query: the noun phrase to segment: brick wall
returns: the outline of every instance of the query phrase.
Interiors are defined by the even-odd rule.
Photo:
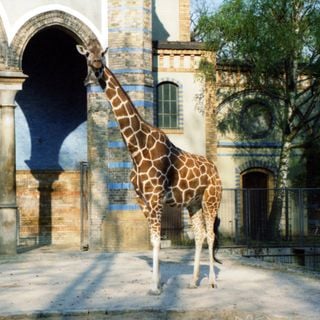
[[[179,20],[180,28],[179,40],[182,41],[190,41],[190,0],[179,0],[179,15],[180,13]]]
[[[109,2],[108,10],[109,34],[109,66],[129,96],[139,112],[147,121],[152,122],[153,118],[153,90],[152,67],[151,15],[151,0],[134,0],[128,1],[114,0]],[[102,247],[110,251],[115,250],[122,250],[143,249],[149,246],[147,221],[141,212],[135,201],[135,194],[130,181],[129,176],[132,167],[132,163],[126,147],[121,137],[116,120],[110,108],[110,112],[105,124],[106,134],[109,138],[106,142],[107,164],[105,179],[107,189],[106,214],[102,220]]]
[[[20,225],[20,244],[23,245],[53,244],[71,246],[80,246],[80,175],[78,171],[63,172],[55,171],[36,171],[32,173],[29,171],[17,171],[17,200]]]

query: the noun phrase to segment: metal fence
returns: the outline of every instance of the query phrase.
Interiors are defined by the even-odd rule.
[[[320,270],[320,188],[315,189],[297,188],[289,188],[284,190],[270,189],[224,189],[219,214],[220,223],[219,232],[219,247],[242,247],[245,256],[254,256],[266,260],[299,264],[305,266],[311,266],[312,270]],[[193,243],[190,221],[186,210],[181,211],[169,209],[164,212],[162,227],[162,238],[171,240],[173,246],[185,246]],[[276,232],[270,233],[270,218],[274,203],[281,192],[283,196],[281,205],[277,207],[279,211],[279,221]]]
[[[296,189],[292,188],[283,190],[273,189],[225,189],[223,193],[223,198],[219,212],[219,216],[221,220],[220,227],[221,236],[226,239],[227,242],[239,245],[244,244],[248,246],[271,245],[298,245],[303,246],[309,244],[320,243],[320,189]],[[280,193],[283,193],[281,206],[278,206],[279,221],[276,232],[271,233],[270,226],[270,221],[275,199],[279,198]]]

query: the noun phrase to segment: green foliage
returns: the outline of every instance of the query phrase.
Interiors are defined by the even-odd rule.
[[[217,59],[219,63],[236,62],[238,66],[249,70],[247,80],[247,89],[258,91],[274,100],[277,100],[279,118],[278,123],[279,127],[286,136],[284,140],[292,142],[299,136],[299,143],[302,136],[306,136],[313,131],[313,138],[318,139],[320,135],[315,135],[312,128],[318,127],[320,116],[319,104],[320,94],[320,0],[225,0],[219,9],[212,13],[203,13],[198,20],[198,35],[206,43],[207,49],[217,52]],[[212,69],[204,61],[201,66],[201,70],[207,79]]]
[[[283,81],[283,77],[293,59],[308,64],[319,64],[320,26],[320,17],[319,12],[320,0],[280,0],[276,1],[270,0],[226,0],[217,11],[211,14],[202,14],[198,22],[198,30],[199,36],[206,44],[208,49],[217,52],[220,61],[228,60],[239,61],[252,67],[252,80],[251,84],[260,85],[272,83],[278,90],[283,88],[283,83],[276,83],[274,79]]]
[[[282,145],[280,152],[276,187],[281,189],[287,186],[288,170],[290,165],[294,168],[295,164],[289,161],[290,157],[290,151],[294,148],[301,148],[312,145],[320,139],[320,0],[225,0],[219,9],[215,12],[202,14],[198,21],[198,38],[205,42],[208,50],[216,52],[218,63],[236,64],[240,70],[246,70],[247,79],[246,88],[272,100],[277,116],[276,123],[279,134],[279,141]],[[268,223],[268,227],[273,233],[277,233],[281,217],[283,198],[282,191],[279,196],[274,199]],[[231,114],[226,114],[219,124],[219,129],[224,132],[228,131],[239,132],[239,108],[235,107]],[[236,92],[232,91],[232,98],[241,100],[243,92]]]

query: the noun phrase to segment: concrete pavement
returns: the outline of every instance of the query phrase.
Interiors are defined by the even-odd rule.
[[[317,277],[262,265],[258,263],[257,266],[246,265],[244,258],[234,257],[226,253],[220,253],[219,257],[223,259],[223,265],[216,265],[215,270],[218,287],[214,290],[208,286],[208,263],[207,254],[204,249],[202,258],[200,287],[196,289],[189,289],[188,284],[192,276],[193,260],[193,250],[185,249],[164,249],[161,253],[161,268],[163,291],[160,296],[150,296],[148,292],[151,276],[151,252],[131,253],[106,253],[63,250],[51,247],[44,247],[10,257],[0,256],[0,319],[168,319],[228,319],[232,320],[249,319],[318,319],[320,312],[320,281]]]

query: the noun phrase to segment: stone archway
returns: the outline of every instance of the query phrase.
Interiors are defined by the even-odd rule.
[[[58,10],[46,12],[37,15],[33,17],[24,24],[19,30],[15,36],[10,46],[10,58],[8,62],[9,66],[16,69],[21,69],[22,65],[22,61],[23,53],[27,44],[32,37],[38,32],[45,28],[54,26],[62,28],[68,31],[76,39],[78,43],[87,44],[89,39],[97,39],[97,36],[92,32],[88,26],[83,23],[80,19],[65,12]]]
[[[30,39],[23,54],[22,65],[23,72],[28,75],[23,88],[17,96],[16,122],[17,152],[16,162],[17,168],[17,191],[21,230],[20,234],[21,244],[25,245],[29,243],[33,245],[54,244],[74,244],[79,243],[80,197],[78,192],[80,183],[79,165],[81,161],[87,161],[87,129],[86,122],[87,118],[86,91],[82,81],[86,76],[86,64],[75,48],[77,42],[61,27],[52,26],[41,30]]]
[[[29,247],[34,245],[51,244],[76,245],[80,244],[80,201],[79,197],[80,181],[80,175],[78,167],[68,167],[69,156],[68,147],[73,140],[69,138],[73,131],[77,131],[87,118],[86,90],[83,84],[86,74],[86,65],[84,59],[76,52],[75,43],[86,44],[89,39],[96,39],[96,35],[79,19],[67,13],[57,10],[39,14],[27,21],[19,30],[11,43],[10,50],[9,69],[22,70],[30,76],[26,82],[24,89],[17,97],[18,106],[17,111],[23,114],[30,130],[30,141],[31,149],[29,157],[24,157],[21,162],[27,167],[17,171],[17,198],[20,214],[20,233],[23,237],[21,244]],[[45,51],[54,49],[54,43],[58,43],[60,50],[68,49],[70,53],[73,49],[73,58],[79,62],[67,69],[74,60],[66,59],[65,71],[52,60],[56,54]],[[43,59],[33,59],[33,56],[48,55],[51,61],[53,69],[41,64]],[[70,95],[67,93],[75,90],[74,85],[78,85],[76,90],[81,96],[81,103],[74,93]],[[37,100],[34,96],[34,91],[42,90],[42,98]],[[83,62],[81,73],[76,69]],[[82,112],[77,111],[77,106],[80,102]],[[73,78],[68,77],[68,72],[74,73]],[[42,119],[47,121],[46,125],[41,125]],[[59,121],[59,114],[63,115],[63,120]],[[50,74],[49,80],[45,76],[46,72]],[[44,110],[48,111],[47,115],[42,114]],[[25,182],[29,185],[27,193]],[[39,66],[34,65],[38,60]],[[55,125],[58,126],[55,134]],[[47,143],[48,147],[42,147]],[[49,35],[47,42],[45,38]],[[34,49],[29,48],[34,45]]]

